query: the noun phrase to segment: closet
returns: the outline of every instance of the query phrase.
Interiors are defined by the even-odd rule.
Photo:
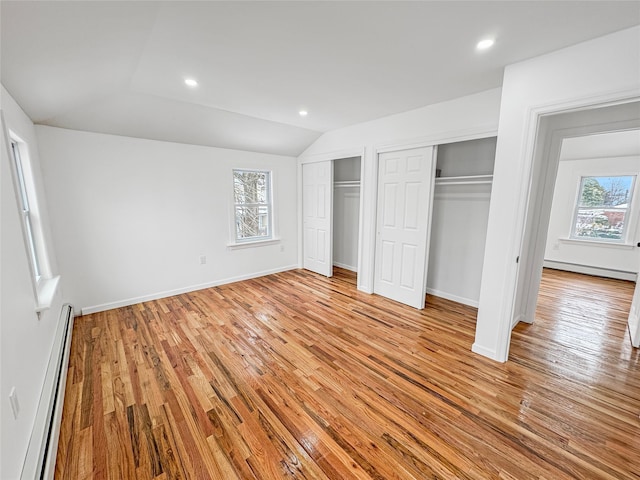
[[[430,232],[428,239],[428,259],[415,259],[419,263],[425,262],[427,269],[426,289],[423,280],[418,287],[420,291],[472,306],[478,306],[484,258],[496,141],[494,137],[430,146],[433,173],[431,177],[433,188],[428,194],[432,198]],[[358,272],[360,259],[368,269],[370,257],[360,258],[361,182],[362,156],[302,163],[302,184],[303,268],[328,276],[332,275],[334,266]],[[377,294],[378,277],[386,271],[383,264],[374,264],[372,270],[371,285]],[[418,213],[429,206],[410,195],[408,204],[423,206],[409,211]],[[387,151],[381,156],[393,164],[395,157],[408,151],[403,149],[397,156]],[[377,205],[366,210],[370,212],[386,211]],[[410,259],[400,262],[392,262],[393,266],[411,264]],[[377,256],[382,250],[377,244],[372,251]],[[410,250],[403,242],[405,253]],[[371,185],[380,191],[380,185]],[[379,219],[369,219],[379,224]]]
[[[492,178],[496,146],[496,137],[439,145],[437,153],[435,187],[432,216],[432,224],[428,264],[427,293],[446,298],[461,303],[477,307],[479,298],[487,230]]]
[[[361,157],[353,157],[334,161],[334,177],[333,186],[334,190],[333,205],[333,265],[356,272],[358,263],[358,245],[360,202],[360,187]]]

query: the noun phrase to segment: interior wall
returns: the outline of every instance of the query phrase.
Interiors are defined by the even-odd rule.
[[[545,261],[556,262],[622,272],[638,273],[638,266],[640,262],[640,249],[634,247],[633,241],[637,238],[638,222],[631,223],[638,215],[639,202],[637,194],[632,206],[635,207],[628,217],[628,226],[633,229],[630,233],[631,245],[597,244],[587,242],[567,241],[571,233],[575,204],[578,194],[580,180],[582,176],[609,176],[633,174],[640,175],[640,157],[589,158],[569,160],[561,160],[559,165],[553,199],[545,253]]]
[[[356,272],[358,260],[359,213],[360,207],[360,185],[340,185],[339,182],[360,182],[361,158],[357,157],[334,160],[334,186],[333,209],[333,265]]]
[[[365,150],[361,190],[363,197],[362,222],[363,232],[360,255],[363,260],[358,275],[358,288],[366,292],[373,292],[373,271],[376,224],[377,149],[391,145],[406,146],[416,142],[423,144],[438,144],[444,140],[451,141],[468,136],[487,136],[497,129],[501,89],[493,89],[484,92],[363,123],[328,132],[324,134],[299,157],[300,162],[328,156],[339,158],[336,152]]]
[[[39,315],[35,312],[36,300],[32,284],[28,253],[23,237],[19,208],[13,182],[13,177],[8,147],[2,134],[0,179],[1,185],[1,206],[2,214],[0,250],[1,254],[0,345],[0,375],[1,417],[0,478],[6,479],[19,478],[33,427],[62,306],[62,293],[58,291],[50,308]],[[56,256],[48,229],[49,221],[46,205],[46,194],[42,186],[37,142],[33,124],[2,86],[0,101],[2,113],[6,126],[27,143],[38,196],[40,216],[48,248],[48,255],[52,270],[56,272]],[[16,388],[20,410],[16,420],[13,415],[8,399],[12,387]]]
[[[497,149],[480,299],[474,351],[499,361],[507,360],[512,320],[518,315],[515,307],[519,265],[534,154],[538,115],[565,111],[570,108],[579,108],[610,101],[635,98],[640,92],[640,26],[613,34],[605,36],[507,67],[504,76]]]
[[[478,184],[463,181],[450,185],[440,183],[436,180],[432,217],[431,242],[429,252],[427,288],[428,293],[468,305],[477,307],[479,298],[491,192],[491,183]],[[496,141],[495,136],[490,138],[452,143],[438,146],[437,166],[442,178],[451,177],[483,175],[492,175]]]
[[[296,188],[296,161],[290,157],[140,139],[38,126],[36,130],[42,154],[42,168],[48,192],[54,239],[59,246],[58,257],[63,283],[75,307],[88,311],[105,309],[296,267],[297,253]],[[266,169],[272,171],[275,234],[279,242],[233,249],[227,246],[233,239],[232,168]],[[201,256],[206,257],[206,264],[201,264]]]

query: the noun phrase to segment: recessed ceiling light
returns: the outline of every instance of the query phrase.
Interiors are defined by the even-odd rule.
[[[493,46],[496,40],[489,38],[488,39],[484,39],[479,42],[476,46],[477,50],[485,50]]]
[[[300,110],[299,113],[300,116],[304,117],[308,115],[308,112],[305,110]]]
[[[186,78],[184,81],[186,85],[193,88],[194,87],[198,86],[198,82],[194,79],[190,78]]]

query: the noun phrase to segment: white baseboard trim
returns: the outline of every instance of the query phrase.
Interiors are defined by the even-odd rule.
[[[81,310],[82,315],[85,315],[141,303],[147,301],[155,300],[190,292],[227,284],[291,270],[299,268],[296,264],[283,267],[232,277],[211,282],[151,294],[93,306],[83,307]]]
[[[427,288],[427,294],[429,294],[449,300],[469,306],[473,307],[478,308],[479,304],[479,301],[459,296],[442,291],[435,289]]]
[[[357,267],[341,263],[337,262],[334,262],[333,265],[337,267],[345,269],[353,272],[357,272]]]
[[[549,260],[544,260],[543,265],[546,268],[567,271],[608,278],[632,281],[637,281],[638,275],[637,273],[604,268],[576,264]]]
[[[495,361],[503,363],[507,360],[505,359],[499,358],[495,350],[484,347],[475,342],[472,346],[472,351],[477,354],[481,355]]]
[[[515,328],[515,327],[519,322],[532,323],[526,321],[526,318],[524,314],[520,314],[516,316],[515,316],[513,320],[512,319],[511,329]]]

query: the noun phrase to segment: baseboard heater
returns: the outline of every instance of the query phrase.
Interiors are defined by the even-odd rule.
[[[543,265],[546,268],[567,271],[601,277],[631,281],[637,281],[638,276],[635,272],[624,271],[606,268],[589,266],[585,265],[548,260],[544,260]]]
[[[65,304],[62,308],[59,322],[49,362],[33,429],[21,475],[21,480],[53,479],[55,471],[55,465],[62,413],[74,319],[74,311],[71,305]]]

